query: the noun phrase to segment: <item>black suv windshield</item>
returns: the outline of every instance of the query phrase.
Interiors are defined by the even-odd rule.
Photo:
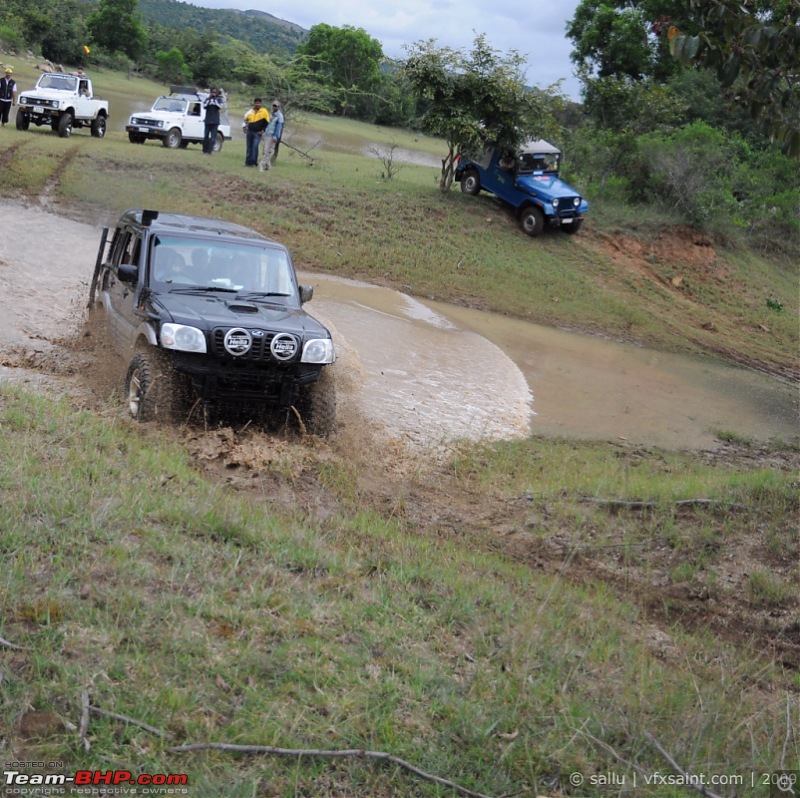
[[[296,295],[288,253],[280,247],[236,242],[210,241],[187,237],[160,234],[153,237],[149,280],[151,288],[158,291],[166,291],[196,287],[206,290],[234,291],[255,294],[292,297]]]

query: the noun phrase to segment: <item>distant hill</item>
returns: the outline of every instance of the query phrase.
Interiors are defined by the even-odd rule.
[[[259,54],[293,55],[299,44],[306,40],[308,31],[293,23],[285,21],[267,13],[255,10],[242,11],[236,10],[201,8],[179,0],[139,0],[138,7],[145,22],[151,22],[170,28],[211,29],[250,44]]]

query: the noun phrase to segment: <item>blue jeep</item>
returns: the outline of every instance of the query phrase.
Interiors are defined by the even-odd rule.
[[[590,204],[577,192],[559,178],[561,151],[546,141],[531,141],[522,146],[516,155],[502,152],[496,148],[487,148],[481,160],[459,159],[454,178],[461,183],[461,192],[475,196],[483,189],[515,208],[523,231],[530,236],[539,236],[546,224],[560,226],[563,231],[571,234],[578,233]]]

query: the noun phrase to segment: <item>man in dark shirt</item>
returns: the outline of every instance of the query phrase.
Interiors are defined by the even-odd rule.
[[[16,102],[16,92],[17,94],[16,84],[12,77],[12,69],[6,66],[4,77],[0,79],[0,122],[4,127],[8,121],[11,108]]]
[[[209,155],[213,153],[216,139],[220,122],[220,114],[224,101],[217,88],[211,86],[209,96],[203,101],[203,107],[205,111],[204,128],[203,153]]]

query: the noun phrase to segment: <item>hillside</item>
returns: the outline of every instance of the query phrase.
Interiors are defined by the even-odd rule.
[[[306,37],[307,31],[298,25],[257,10],[244,11],[202,8],[179,0],[139,0],[139,8],[145,21],[176,29],[193,28],[199,30],[213,30],[251,45],[257,52],[291,56]]]

